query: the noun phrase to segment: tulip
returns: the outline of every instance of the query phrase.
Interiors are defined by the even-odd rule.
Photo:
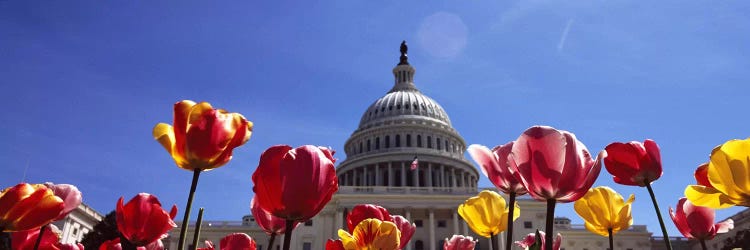
[[[380,206],[371,204],[360,204],[355,206],[354,206],[347,216],[347,224],[349,232],[353,232],[354,229],[362,220],[372,218],[377,219],[383,221],[389,221],[393,222],[390,213],[384,208]]]
[[[714,224],[715,212],[712,208],[697,206],[693,205],[688,199],[684,197],[679,200],[676,209],[677,209],[676,213],[670,206],[669,213],[675,225],[684,236],[689,239],[696,239],[700,240],[702,248],[705,250],[706,248],[705,240],[713,239],[718,233],[725,233],[734,228],[734,224],[732,218],[719,223]]]
[[[690,185],[685,189],[685,195],[694,205],[714,208],[725,208],[733,206],[741,206],[750,207],[750,173],[750,163],[748,160],[750,157],[750,138],[743,140],[730,140],[712,150],[710,157],[710,161],[705,171],[700,169],[695,173],[700,185]]]
[[[38,239],[39,245],[38,249],[60,249],[54,245],[59,244],[60,239],[59,235],[59,230],[56,226],[51,224],[50,226],[43,227],[43,230],[34,229],[23,231],[19,231],[11,233],[12,249],[17,250],[33,250]]]
[[[110,240],[106,241],[100,245],[99,250],[122,250],[123,248],[119,238],[117,238]],[[153,242],[145,246],[140,246],[135,249],[139,250],[162,250],[165,248],[161,239],[158,240]],[[79,249],[83,250],[83,248]]]
[[[399,215],[391,216],[391,220],[397,227],[400,233],[401,232],[399,249],[404,249],[409,242],[413,235],[416,231],[416,226],[414,223],[410,223],[407,219]]]
[[[593,184],[598,176],[601,169],[600,155],[597,160],[593,159],[584,144],[577,140],[574,134],[546,126],[535,126],[526,130],[515,142],[512,147],[508,163],[515,169],[515,174],[522,182],[527,189],[531,197],[538,200],[547,202],[547,217],[546,221],[547,241],[546,250],[551,250],[552,242],[554,215],[554,209],[557,202],[565,203],[577,200],[583,196]]]
[[[544,246],[546,241],[546,237],[545,232],[537,230],[536,234],[532,233],[528,234],[523,240],[514,242],[520,247],[528,250],[535,249],[542,249],[542,246]],[[552,250],[559,250],[561,245],[562,240],[562,236],[558,233],[554,240],[552,244]]]
[[[649,192],[653,204],[661,227],[667,249],[672,249],[666,229],[652,188],[650,183],[661,177],[663,172],[662,167],[659,147],[652,139],[646,139],[643,143],[632,141],[628,143],[623,143],[617,142],[609,144],[605,149],[605,156],[604,161],[607,171],[614,176],[614,181],[620,184],[634,186],[645,186]]]
[[[642,143],[637,141],[633,141],[626,143],[615,142],[610,144],[605,148],[607,155],[604,161],[607,171],[612,174],[615,182],[620,184],[634,186],[639,186],[643,187],[661,177],[663,173],[660,155],[660,151],[658,146],[652,139],[647,139]]]
[[[515,204],[516,195],[522,195],[528,193],[522,182],[516,177],[514,169],[508,164],[508,158],[511,152],[514,142],[510,142],[504,145],[497,146],[491,150],[484,146],[476,144],[470,145],[467,150],[473,159],[479,164],[484,175],[488,177],[493,184],[502,192],[509,195],[509,204]],[[506,236],[506,249],[510,249],[512,240],[513,228],[512,217],[508,217],[508,227]],[[510,210],[509,213],[513,215],[515,206],[509,206]]]
[[[4,189],[0,194],[0,233],[5,232],[12,232],[36,229],[53,221],[61,212],[65,208],[65,204],[59,197],[55,196],[53,191],[41,184],[30,184],[22,183],[9,188]]]
[[[123,205],[123,200],[122,196],[118,201],[116,209],[116,218],[117,226],[123,237],[129,241],[128,243],[138,246],[145,246],[164,237],[167,232],[177,226],[173,220],[177,213],[177,208],[175,204],[168,214],[162,207],[156,196],[146,193],[140,193],[132,198],[127,204]]]
[[[244,233],[233,233],[228,235],[221,239],[220,244],[220,250],[256,250],[256,243],[251,237]]]
[[[400,243],[400,232],[397,227],[393,222],[383,221],[376,219],[365,219],[357,225],[351,234],[341,229],[338,232],[345,250],[395,250],[399,249]]]
[[[205,248],[197,248],[197,250],[214,250],[214,245],[211,241],[207,240],[204,242]],[[269,248],[270,250],[270,247]]]
[[[699,166],[696,170],[694,174],[694,176],[698,185],[701,185],[707,187],[714,188],[710,182],[708,178],[708,163],[704,163]]]
[[[601,186],[589,190],[586,195],[574,203],[574,210],[584,219],[586,229],[592,232],[609,238],[610,245],[610,249],[613,249],[613,234],[626,229],[632,225],[633,221],[631,213],[634,196],[631,194],[626,202],[622,196],[609,187]]]
[[[157,124],[153,130],[153,136],[167,151],[171,155],[178,167],[188,170],[193,171],[193,177],[184,215],[182,222],[188,222],[195,191],[199,177],[201,171],[214,169],[222,166],[229,162],[232,157],[233,149],[244,144],[249,140],[253,126],[252,122],[247,121],[241,114],[228,112],[221,109],[215,109],[207,102],[196,103],[189,100],[184,100],[174,104],[174,117],[173,126],[163,123]],[[178,249],[183,249],[188,223],[183,223],[178,244]]]
[[[276,235],[283,234],[286,232],[286,220],[282,218],[277,217],[266,211],[261,208],[254,196],[254,198],[251,201],[251,211],[254,218],[256,222],[270,237],[268,246],[273,246]],[[298,222],[295,222],[292,230],[298,225]]]
[[[446,238],[445,237],[443,249],[446,250],[473,250],[475,247],[476,241],[470,236],[457,235],[453,235],[450,239]]]
[[[262,153],[259,164],[252,176],[254,186],[255,198],[261,207],[275,216],[286,220],[287,228],[292,228],[294,222],[307,221],[320,212],[338,189],[338,181],[334,165],[333,151],[327,148],[307,145],[293,149],[286,145],[273,146]],[[284,250],[288,250],[292,230],[287,230],[285,234]]]
[[[509,215],[509,210],[504,199],[497,193],[492,191],[484,190],[477,196],[471,197],[458,207],[458,213],[466,222],[473,231],[480,236],[490,238],[492,243],[493,247],[497,247],[497,241],[496,236],[501,232],[506,230],[507,226],[507,218]],[[516,219],[520,216],[520,209],[516,203],[512,221]]]
[[[82,202],[82,197],[81,193],[76,186],[68,184],[54,184],[50,182],[43,184],[53,191],[54,195],[58,197],[63,200],[64,204],[64,208],[55,220],[55,221],[60,220],[64,218],[71,212],[77,208]]]
[[[344,247],[343,242],[340,240],[336,240],[328,239],[326,243],[326,250],[346,250]]]

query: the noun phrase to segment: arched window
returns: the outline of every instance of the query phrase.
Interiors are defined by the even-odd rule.
[[[376,137],[375,144],[375,150],[379,150],[380,148],[380,141],[379,137]]]
[[[417,135],[417,147],[422,147],[423,143],[422,145],[422,140],[421,135]]]
[[[388,136],[385,136],[385,148],[389,148],[390,146],[390,136],[386,135]]]
[[[407,147],[411,147],[412,145],[411,138],[411,134],[407,134],[406,137],[406,145]]]
[[[431,136],[427,136],[427,148],[432,148],[432,140]]]
[[[401,147],[401,142],[400,135],[397,134],[395,137],[395,147]]]

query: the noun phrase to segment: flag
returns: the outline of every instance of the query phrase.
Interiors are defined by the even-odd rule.
[[[418,158],[419,157],[415,156],[414,159],[411,164],[411,170],[413,170],[417,169],[418,165],[419,165]]]

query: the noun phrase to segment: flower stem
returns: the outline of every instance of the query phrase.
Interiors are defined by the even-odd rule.
[[[614,250],[613,245],[613,230],[612,228],[608,228],[609,238],[609,250]]]
[[[124,250],[137,250],[137,247],[133,244],[125,237],[121,235],[120,238],[121,249]]]
[[[268,244],[269,248],[267,249],[274,249],[273,246],[276,236],[276,233],[272,233],[270,236],[269,242]]]
[[[288,250],[290,249],[290,245],[292,234],[293,229],[294,225],[294,221],[292,220],[286,220],[286,229],[287,229],[285,233],[284,240],[283,250]]]
[[[195,228],[192,243],[193,246],[191,250],[193,250],[197,249],[198,244],[198,240],[199,240],[203,217],[204,209],[202,206],[200,209],[199,207],[199,211]]]
[[[491,234],[490,233],[491,245],[492,245],[491,248],[493,250],[498,250],[497,247],[498,249],[497,239],[497,235]]]
[[[185,206],[185,211],[182,222],[179,240],[178,241],[178,250],[183,250],[189,222],[189,218],[192,204],[200,173],[202,169],[195,169],[193,172],[192,182],[186,207]]]
[[[545,235],[545,245],[544,249],[547,250],[553,250],[553,239],[554,213],[555,209],[556,201],[555,199],[548,199],[547,202],[546,226]]]
[[[46,225],[42,225],[44,226],[40,227],[38,235],[34,246],[34,250],[38,250],[40,245],[41,241],[44,231],[44,229],[48,226]]]
[[[10,233],[7,232],[3,232],[3,228],[0,228],[0,250],[11,250],[11,245],[12,247]]]
[[[515,207],[515,203],[516,193],[512,191],[509,195],[509,210],[507,226],[506,238],[505,247],[506,250],[510,250],[513,239],[513,217]]]
[[[705,239],[700,239],[700,243],[701,243],[702,250],[707,250],[707,245],[706,247]]]
[[[672,248],[666,228],[664,222],[660,213],[660,210],[652,188],[648,180],[647,181],[646,179],[645,184],[648,190],[654,206],[661,228],[666,246],[668,250],[672,250]]]

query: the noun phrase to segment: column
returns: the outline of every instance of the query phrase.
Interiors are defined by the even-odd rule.
[[[468,226],[466,222],[462,220],[462,224],[461,222],[462,225],[464,234],[462,235],[469,235],[469,231]]]
[[[381,177],[379,164],[376,164],[375,167],[375,185],[378,186],[382,186],[382,179]]]
[[[413,181],[414,187],[418,187],[419,185],[419,167],[418,165],[417,167],[414,171],[413,169]]]
[[[453,228],[454,234],[461,234],[459,231],[458,223],[459,223],[457,210],[452,210],[453,224]]]
[[[445,174],[445,165],[440,165],[440,186],[442,187],[446,187]]]
[[[431,207],[429,210],[429,239],[430,243],[429,244],[430,248],[428,249],[438,249],[436,248],[435,235],[435,228],[434,211]]]
[[[390,162],[388,162],[388,182],[389,186],[395,186],[394,183],[394,174],[392,168],[392,163]]]
[[[426,184],[429,187],[433,187],[432,178],[433,180],[432,175],[433,177],[432,165],[430,162],[428,162],[427,167]]]
[[[405,209],[405,215],[404,215],[407,220],[411,223],[413,223],[413,221],[411,217],[410,209],[411,208],[407,207]],[[407,244],[406,249],[407,250],[412,250],[413,241],[411,241]],[[403,165],[402,166],[403,168]]]
[[[401,162],[401,186],[404,187],[406,186],[406,175],[405,166],[405,162]]]
[[[458,187],[457,182],[458,181],[457,178],[455,171],[455,168],[451,168],[451,172],[452,186],[455,187],[453,188]]]
[[[335,218],[335,223],[333,228],[334,232],[334,235],[337,235],[338,229],[341,228],[345,228],[347,227],[343,225],[343,212],[340,207],[336,209]]]
[[[362,167],[363,171],[363,186],[369,186],[369,181],[368,166],[366,165]]]

